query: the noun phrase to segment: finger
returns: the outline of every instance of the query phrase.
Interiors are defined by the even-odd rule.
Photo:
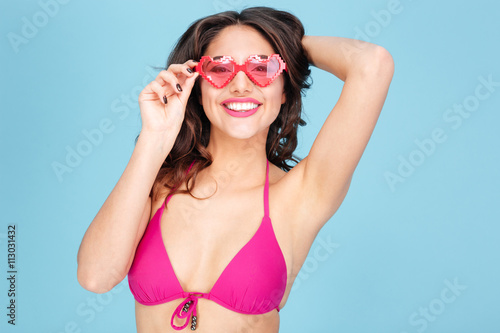
[[[177,77],[179,74],[183,74],[189,77],[195,72],[194,68],[199,63],[193,60],[189,60],[182,64],[171,64],[166,70],[166,71],[170,71],[174,73]]]
[[[199,76],[199,72],[194,72],[192,76],[186,79],[182,86],[183,90],[183,91],[179,96],[179,98],[183,104],[186,104],[192,92],[192,89],[196,80]]]
[[[154,80],[158,82],[160,85],[164,86],[170,83],[168,82],[173,78],[170,73],[166,70],[162,70],[157,76]]]
[[[189,60],[182,64],[173,64],[169,66],[167,70],[162,70],[157,76],[154,81],[155,81],[163,87],[170,86],[173,93],[177,94],[183,91],[182,87],[186,79],[195,75],[194,67],[196,66],[197,62],[193,60]],[[168,98],[169,93],[165,91],[165,96],[166,94]],[[190,89],[192,86],[190,84]]]
[[[164,96],[165,92],[165,87],[161,86],[158,82],[154,81],[151,81],[141,92],[138,98],[139,102],[144,101],[156,101],[160,100],[161,101],[163,100],[162,96]]]
[[[184,64],[189,65],[187,66],[193,67],[197,65],[198,63],[198,61],[191,59],[187,60]]]
[[[178,79],[171,71],[167,70],[162,70],[159,74],[155,79],[155,81],[159,83],[160,85],[166,87],[169,92],[169,94],[178,93],[182,91],[182,89]]]
[[[183,64],[190,68],[194,73],[195,69],[195,68],[198,64],[198,62],[194,60],[191,59],[187,61]]]
[[[153,86],[153,82],[155,82],[155,84],[161,87],[161,86],[158,82],[154,81],[152,81],[142,90],[139,96],[139,100],[148,100],[155,99],[154,95],[156,94],[155,90]]]
[[[159,100],[165,104],[163,100],[167,98],[167,93],[166,88],[162,86],[156,81],[152,81],[151,84],[151,88],[158,97]]]
[[[186,77],[190,77],[194,74],[195,70],[194,68],[196,65],[191,61],[189,61],[183,64],[174,64],[170,66],[169,65],[169,70],[171,70],[180,80],[184,80]]]
[[[199,63],[191,59],[179,66],[175,66],[173,70],[179,71],[176,75],[181,86],[184,86],[184,82],[187,78],[192,77],[196,71],[195,67]]]

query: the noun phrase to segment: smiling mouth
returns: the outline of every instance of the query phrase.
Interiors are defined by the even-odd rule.
[[[255,109],[256,108],[260,106],[260,104],[253,103],[249,102],[242,103],[230,102],[232,103],[222,104],[228,109],[234,111],[240,112],[244,112]]]

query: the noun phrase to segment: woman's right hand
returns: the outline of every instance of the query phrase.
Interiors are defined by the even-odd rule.
[[[184,117],[186,105],[196,79],[200,75],[192,69],[196,66],[197,62],[189,60],[182,64],[173,64],[169,66],[167,70],[162,70],[155,79],[151,82],[143,89],[138,98],[142,121],[142,132],[163,133],[170,130],[180,130]]]

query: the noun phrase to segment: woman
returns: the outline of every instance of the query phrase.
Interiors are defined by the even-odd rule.
[[[189,327],[202,332],[279,332],[279,311],[285,304],[293,283],[319,230],[333,215],[345,197],[355,168],[367,144],[382,108],[395,69],[390,54],[381,46],[345,38],[306,36],[299,20],[291,14],[264,7],[213,15],[194,22],[178,42],[169,59],[167,67],[140,93],[139,102],[143,123],[132,156],[123,174],[86,232],[78,253],[78,280],[84,288],[97,293],[108,292],[128,274],[130,288],[136,300],[136,321],[139,332],[171,332]],[[341,95],[321,129],[308,155],[292,168],[287,164],[296,146],[297,126],[306,124],[301,118],[301,94],[308,86],[309,64],[330,72],[345,82]]]

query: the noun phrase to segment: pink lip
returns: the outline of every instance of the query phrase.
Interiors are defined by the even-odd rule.
[[[221,104],[227,113],[232,116],[237,117],[247,117],[253,115],[258,109],[262,103],[252,98],[231,98],[222,102]],[[225,104],[232,103],[232,102],[241,103],[254,103],[259,105],[255,108],[244,112],[239,112],[228,109],[225,105]]]
[[[261,105],[262,103],[255,99],[251,98],[231,98],[226,100],[225,100],[220,104],[225,104],[233,102],[240,103],[253,103]]]

